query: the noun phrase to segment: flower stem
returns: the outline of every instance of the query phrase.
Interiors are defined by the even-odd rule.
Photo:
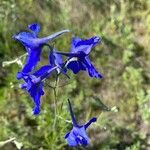
[[[57,118],[57,100],[58,88],[59,78],[60,77],[56,76],[55,85],[53,89],[54,95],[54,114],[55,116],[53,125],[53,129],[55,129]]]

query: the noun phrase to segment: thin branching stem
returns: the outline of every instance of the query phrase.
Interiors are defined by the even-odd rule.
[[[54,95],[54,115],[55,117],[54,118],[53,129],[55,129],[57,118],[57,101],[58,87],[59,79],[58,75],[56,76],[55,85],[53,89]]]

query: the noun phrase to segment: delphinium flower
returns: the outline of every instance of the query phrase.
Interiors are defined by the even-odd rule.
[[[25,65],[24,66],[22,70],[23,73],[28,73],[32,71],[37,64],[40,59],[40,55],[42,50],[43,45],[59,36],[64,33],[69,32],[69,30],[63,30],[55,33],[49,36],[41,38],[38,37],[38,33],[40,32],[40,25],[35,23],[28,25],[28,30],[29,28],[30,32],[21,32],[18,34],[13,36],[14,39],[19,41],[25,48],[28,54],[27,60]],[[21,79],[21,76],[20,77]]]
[[[74,115],[70,101],[68,100],[69,105],[69,109],[72,121],[73,127],[71,131],[65,135],[65,139],[67,140],[69,146],[75,147],[76,146],[81,145],[85,147],[86,146],[89,144],[89,138],[87,134],[86,133],[86,129],[92,124],[90,123],[96,122],[97,118],[94,117],[87,122],[87,123],[83,125],[79,125],[76,120]]]
[[[21,72],[18,73],[17,76],[19,78],[18,76],[22,76],[22,77],[24,81],[24,83],[20,84],[20,88],[25,89],[29,94],[33,100],[34,103],[33,114],[36,115],[40,113],[40,99],[43,94],[44,96],[44,90],[43,83],[44,85],[43,80],[44,80],[49,76],[51,72],[57,68],[57,66],[53,67],[49,65],[47,65],[40,68],[40,69],[36,71],[32,74],[29,74]]]
[[[87,71],[90,77],[101,78],[102,78],[102,76],[95,68],[91,62],[88,56],[90,53],[92,48],[96,46],[101,41],[100,37],[96,36],[95,36],[88,39],[83,39],[85,40],[78,38],[74,37],[72,40],[71,47],[71,52],[69,53],[61,52],[57,52],[57,54],[61,54],[67,56],[68,56],[68,62],[66,64],[67,69],[71,69],[75,75],[76,74],[81,70],[86,71]]]

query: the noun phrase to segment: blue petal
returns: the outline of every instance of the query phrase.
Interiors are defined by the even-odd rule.
[[[76,136],[76,141],[77,139],[79,145],[80,144],[83,146],[87,146],[89,143],[89,139],[86,133],[86,131],[83,125],[82,127],[78,128],[74,127],[73,130],[74,135]]]
[[[69,131],[65,136],[64,138],[66,139],[66,137],[67,139],[70,133]]]
[[[81,69],[79,64],[78,61],[71,61],[67,66],[67,68],[72,70],[74,74],[77,74]]]
[[[72,70],[74,74],[76,74],[81,70],[86,70],[86,68],[84,64],[80,61],[72,61],[68,63],[67,68]]]
[[[55,65],[55,57],[53,51],[50,51],[49,56],[49,61],[50,65],[53,65],[51,66]]]
[[[84,39],[79,41],[76,45],[76,47],[84,45],[89,45],[96,46],[101,40],[99,36],[94,36],[88,39]]]
[[[19,41],[25,46],[32,46],[31,43],[33,41],[30,41],[36,38],[35,35],[29,32],[21,32],[17,35],[14,35],[13,38]]]
[[[98,118],[94,117],[91,119],[84,125],[85,129],[85,130],[93,123],[97,121],[97,119]]]
[[[49,57],[49,61],[51,65],[55,65],[60,66],[63,64],[62,56],[59,54],[57,54],[55,49],[52,49],[54,50],[50,52]]]
[[[65,139],[66,139],[70,147],[71,146],[75,146],[79,145],[86,146],[89,144],[89,139],[86,133],[84,126],[80,126],[82,127],[73,127],[73,128],[70,133],[67,134]]]
[[[66,134],[65,139],[66,139],[69,146],[74,147],[78,145],[77,140],[76,142],[76,137],[74,136],[72,132],[68,132],[70,133]]]
[[[82,40],[81,39],[77,37],[73,37],[72,39],[71,46],[71,52],[74,53],[75,53],[79,51],[75,48],[78,42]]]
[[[18,80],[22,78],[22,72],[18,72],[16,76],[16,77]]]
[[[88,55],[93,47],[97,45],[100,41],[100,37],[96,36],[93,37],[88,39],[83,40],[78,38],[74,38],[72,39],[72,43],[71,52],[76,52],[74,53],[78,52],[82,52],[81,51],[85,53],[87,55]]]
[[[92,64],[88,57],[85,57],[85,60],[82,62],[86,65],[86,69],[90,77],[101,78],[102,78],[102,76],[95,68]]]
[[[47,72],[48,70],[52,68],[50,65],[44,65],[46,66],[42,66],[40,69],[33,73],[33,75],[37,76],[41,76]]]
[[[61,55],[54,52],[55,60],[55,64],[59,66],[61,66],[63,63],[62,56]]]
[[[34,115],[38,115],[40,112],[40,107],[38,106],[34,106],[33,110],[32,111]]]
[[[45,73],[40,76],[40,79],[41,81],[49,76],[52,71],[58,68],[57,66],[54,67],[50,66],[50,70],[49,68]]]
[[[80,146],[81,144],[84,148],[85,147],[89,144],[87,140],[88,139],[86,139],[82,137],[76,137],[77,144],[78,142]]]
[[[28,91],[34,102],[33,114],[37,115],[38,114],[40,113],[40,99],[42,95],[44,95],[43,87],[43,83],[38,83],[40,84],[33,84],[29,90],[30,91]]]
[[[37,65],[38,61],[40,61],[40,59],[41,49],[32,49],[29,53],[27,57],[26,63],[23,68],[22,71],[22,72],[27,73],[31,71],[32,71],[32,68],[33,70],[36,65]]]
[[[19,84],[19,87],[22,89],[26,89],[27,87],[27,83],[21,83],[23,84]]]
[[[49,61],[52,66],[56,66],[55,65],[59,67],[56,69],[58,74],[62,73],[63,74],[69,78],[69,77],[66,72],[67,72],[67,70],[65,66],[65,63],[63,63],[63,60],[61,55],[57,53],[55,49],[52,50],[54,51],[50,51],[49,57]]]
[[[33,24],[28,25],[28,27],[35,35],[36,37],[40,31],[40,25],[36,23],[31,23]]]

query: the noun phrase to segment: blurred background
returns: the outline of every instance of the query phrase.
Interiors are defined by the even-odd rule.
[[[150,39],[150,0],[0,0],[0,142],[0,149],[5,150],[16,150],[20,147],[24,150],[65,150],[74,149],[68,147],[64,139],[64,135],[71,129],[72,125],[66,121],[70,120],[70,116],[67,110],[67,97],[71,100],[77,120],[80,124],[84,123],[89,119],[94,116],[98,117],[98,121],[89,128],[87,132],[91,140],[87,149],[92,150],[150,150],[150,55],[150,51],[149,47]],[[91,78],[85,73],[81,71],[78,75],[74,75],[69,71],[70,81],[61,75],[58,97],[58,116],[55,133],[52,129],[54,117],[54,99],[53,92],[49,87],[45,87],[46,92],[41,101],[41,114],[38,116],[33,116],[31,113],[33,105],[32,101],[26,92],[18,88],[19,83],[16,79],[16,73],[21,69],[16,63],[2,67],[2,61],[10,61],[15,59],[26,52],[22,45],[11,38],[13,34],[27,29],[27,25],[34,22],[38,22],[41,26],[40,37],[46,36],[63,29],[70,29],[73,33],[65,34],[53,41],[53,45],[60,51],[69,51],[71,38],[74,35],[84,38],[89,38],[95,35],[99,35],[102,39],[102,43],[95,47],[90,54],[90,58],[98,71],[102,73],[104,77],[102,80]],[[16,142],[4,144],[1,143],[13,137],[16,137]],[[47,63],[47,53],[43,52],[42,59],[43,63]],[[114,111],[107,111],[107,107],[112,109]],[[83,149],[81,148],[73,148],[76,149]]]

